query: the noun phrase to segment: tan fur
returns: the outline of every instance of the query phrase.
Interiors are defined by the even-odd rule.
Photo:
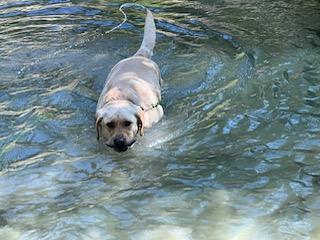
[[[159,121],[163,115],[163,110],[161,106],[153,107],[161,101],[161,93],[160,84],[161,80],[160,71],[156,63],[150,59],[155,43],[155,29],[153,17],[151,12],[147,9],[147,14],[145,26],[144,38],[140,48],[134,56],[122,60],[113,67],[107,78],[106,84],[103,89],[98,101],[96,113],[96,125],[98,137],[103,138],[108,146],[114,147],[114,142],[116,138],[120,136],[124,137],[127,143],[131,143],[140,132],[142,136],[144,128],[149,128],[155,123]],[[131,122],[130,126],[125,126],[124,122]],[[112,128],[107,126],[112,122]]]

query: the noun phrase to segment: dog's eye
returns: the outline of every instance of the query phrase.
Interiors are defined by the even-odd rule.
[[[124,124],[125,127],[129,127],[132,123],[129,121],[125,121]]]
[[[115,123],[114,122],[110,122],[106,124],[108,128],[112,128],[111,129],[115,128]]]

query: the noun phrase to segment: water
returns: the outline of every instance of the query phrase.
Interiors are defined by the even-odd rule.
[[[181,240],[320,239],[320,164],[320,1],[211,1],[207,0],[189,1],[142,1],[155,12],[158,31],[154,60],[159,64],[165,81],[163,92],[165,115],[162,121],[145,134],[129,152],[119,154],[96,142],[94,123],[95,106],[108,72],[117,61],[134,53],[141,42],[144,13],[133,9],[127,10],[129,21],[112,34],[103,34],[123,20],[118,8],[121,2],[52,0],[48,1],[16,1],[6,0],[0,2],[0,67],[1,71],[0,84],[0,239],[128,239],[132,240],[175,239]]]

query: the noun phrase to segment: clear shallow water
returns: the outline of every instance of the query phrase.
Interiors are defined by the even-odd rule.
[[[97,100],[109,70],[117,61],[134,53],[141,41],[144,16],[140,11],[128,10],[129,22],[119,30],[107,35],[103,34],[123,19],[117,8],[121,2],[93,1],[2,1],[0,5],[0,71],[0,140],[0,239],[218,239],[320,239],[320,202],[319,198],[320,158],[320,77],[319,1],[282,1],[278,2],[228,1],[144,1],[156,14],[158,33],[154,58],[160,67],[165,81],[163,95],[166,115],[162,121],[146,133],[131,150],[123,154],[115,153],[96,142],[93,117]]]

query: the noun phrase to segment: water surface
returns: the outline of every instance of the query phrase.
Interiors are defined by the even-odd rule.
[[[118,30],[108,34],[104,33],[123,20],[118,8],[123,1],[71,1],[67,0],[21,1],[8,0],[0,2],[0,111],[0,239],[128,239],[132,240],[155,239],[211,240],[290,239],[320,239],[320,164],[320,1],[227,1],[192,0],[158,1],[140,1],[154,11],[158,32],[154,59],[160,67],[164,81],[163,94],[165,113],[163,120],[150,130],[127,153],[117,154],[96,141],[94,122],[95,107],[108,72],[117,61],[134,53],[142,41],[144,14],[136,9],[127,9],[129,21]]]

